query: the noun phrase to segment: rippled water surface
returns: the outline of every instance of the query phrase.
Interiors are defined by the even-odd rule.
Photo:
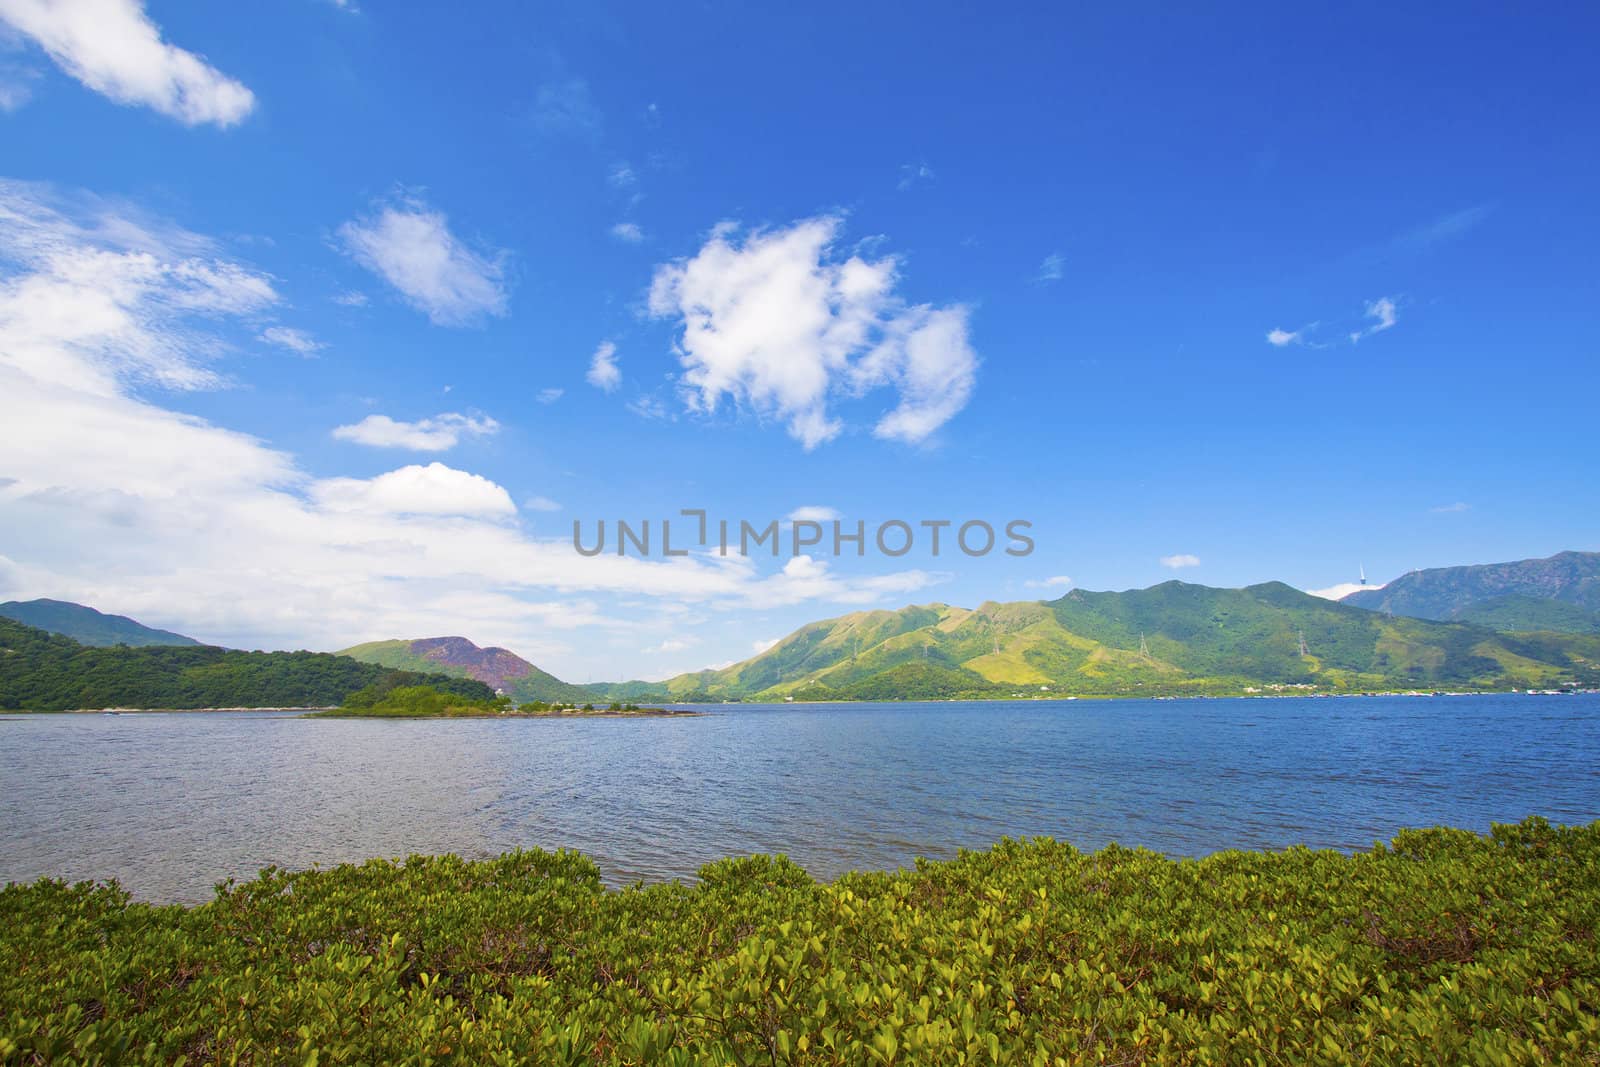
[[[422,851],[488,856],[517,847],[575,847],[597,859],[611,882],[691,876],[705,862],[729,854],[784,851],[820,878],[852,868],[891,868],[1010,836],[1050,835],[1090,849],[1112,840],[1181,855],[1298,844],[1360,849],[1407,826],[1447,824],[1477,829],[1537,813],[1563,823],[1600,819],[1600,697],[1479,696],[1475,697],[726,706],[681,718],[412,721],[310,720],[279,712],[15,716],[0,721],[0,880],[116,878],[141,898],[203,900],[219,879],[250,876],[267,864],[296,868]]]

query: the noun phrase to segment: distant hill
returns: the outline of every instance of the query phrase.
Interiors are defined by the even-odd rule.
[[[1500,631],[1552,630],[1575,633],[1600,634],[1600,553],[1568,551],[1547,558],[1492,564],[1430,569],[1411,572],[1378,589],[1358,591],[1344,598],[1343,603],[1376,611],[1426,619],[1469,622]]]
[[[473,699],[489,699],[493,692],[480,682],[439,674],[402,671],[326,653],[296,652],[249,652],[206,646],[95,647],[0,617],[0,708],[48,711],[103,708],[306,707],[336,705],[356,689],[427,684]]]
[[[596,692],[606,687],[584,687],[565,683],[504,648],[478,646],[466,638],[453,636],[404,640],[389,640],[366,643],[342,650],[339,654],[365,662],[406,670],[443,673],[454,677],[474,679],[508,695],[518,702],[586,702],[599,699]]]
[[[125,616],[106,614],[84,605],[51,599],[38,599],[30,601],[12,601],[0,603],[0,615],[26,625],[71,638],[82,644],[92,646],[197,646],[199,642],[187,636],[146,626]]]
[[[1180,695],[1314,687],[1325,692],[1420,688],[1501,688],[1600,683],[1600,639],[1575,636],[1500,634],[1475,626],[1387,616],[1305,594],[1279,582],[1238,589],[1218,589],[1172,581],[1147,589],[1122,592],[1072,591],[1056,601],[990,602],[973,609],[935,603],[890,611],[860,612],[806,625],[756,657],[726,668],[677,676],[663,684],[669,699],[864,699],[990,697],[1016,695]]]

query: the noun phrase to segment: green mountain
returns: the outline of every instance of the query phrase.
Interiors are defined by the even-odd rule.
[[[0,603],[0,615],[26,625],[71,638],[81,644],[93,646],[126,645],[132,647],[155,646],[197,646],[199,642],[187,636],[146,626],[125,616],[105,614],[85,605],[49,599],[37,599],[29,602],[13,601]]]
[[[425,683],[473,699],[490,699],[494,693],[482,683],[442,675],[395,670],[341,656],[307,652],[249,652],[206,646],[95,647],[0,617],[0,709],[47,711],[103,708],[304,707],[337,705],[351,692],[371,686],[384,689]]]
[[[1382,612],[1435,620],[1469,622],[1495,630],[1512,631],[1552,630],[1575,633],[1600,634],[1600,553],[1568,551],[1543,559],[1412,571],[1381,588],[1358,591],[1344,598],[1343,603]]]
[[[1058,695],[1171,695],[1266,691],[1351,692],[1419,688],[1485,689],[1600,684],[1600,638],[1555,634],[1501,634],[1476,626],[1392,617],[1307,595],[1279,582],[1238,589],[1217,589],[1174,581],[1143,590],[1112,592],[1073,591],[1052,602],[985,603],[975,610],[934,603],[892,611],[860,612],[807,625],[750,660],[723,669],[676,676],[664,684],[669,699],[891,699]]]
[[[565,683],[506,649],[495,647],[482,648],[463,637],[440,637],[409,640],[386,640],[357,645],[337,653],[364,662],[404,670],[441,673],[452,677],[474,679],[520,703],[533,701],[582,703],[601,698],[600,693],[607,686],[585,687]]]

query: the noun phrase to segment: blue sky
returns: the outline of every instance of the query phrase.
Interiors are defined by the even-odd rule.
[[[1279,578],[1308,590],[1425,567],[1596,549],[1597,143],[1596,12],[1240,6],[1206,13],[1119,6],[974,16],[967,6],[473,5],[466,15],[423,4],[289,0],[270,5],[0,0],[0,583],[0,597],[59,596],[237,646],[337,648],[363,639],[455,633],[509,646],[565,678],[652,677],[741,658],[806,621],[866,607],[1053,596],[1069,587],[1130,588],[1172,578],[1229,586]],[[855,520],[1030,520],[1034,554],[762,561],[581,559],[570,548],[571,523],[671,517],[686,506],[763,523],[808,506]]]

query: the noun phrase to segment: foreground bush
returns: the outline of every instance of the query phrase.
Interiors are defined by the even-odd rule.
[[[702,869],[700,883],[605,891],[593,863],[573,853],[524,852],[478,863],[447,856],[295,874],[272,870],[193,909],[135,904],[115,886],[42,882],[0,890],[0,1058],[8,1062],[204,1062],[668,1064],[1553,1063],[1599,1063],[1600,824],[1562,829],[1534,820],[1483,836],[1446,829],[1407,832],[1369,854],[1228,852],[1189,862],[1114,846],[1090,855],[1051,841],[1013,842],[893,874],[854,874],[821,886],[783,858],[728,859]]]

